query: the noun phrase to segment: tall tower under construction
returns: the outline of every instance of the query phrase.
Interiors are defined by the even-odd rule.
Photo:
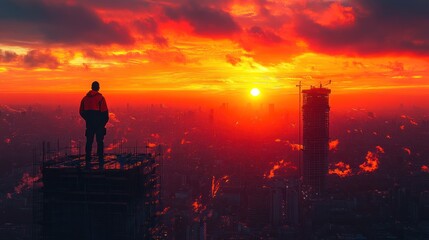
[[[102,169],[85,169],[83,156],[72,155],[57,157],[42,162],[42,179],[43,185],[40,194],[38,207],[34,210],[41,212],[38,222],[41,226],[41,235],[36,239],[51,240],[63,239],[68,240],[96,240],[100,239],[115,240],[156,239],[159,229],[157,211],[160,199],[157,166],[154,155],[149,154],[111,154],[105,156],[106,163]]]
[[[302,91],[303,95],[303,166],[302,170],[303,182],[303,186],[306,190],[310,198],[319,198],[323,193],[325,184],[325,180],[328,169],[329,134],[329,113],[330,109],[329,104],[329,95],[332,90],[321,87],[314,87]]]

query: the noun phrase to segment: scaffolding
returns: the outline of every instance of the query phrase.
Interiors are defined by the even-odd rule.
[[[43,187],[34,193],[34,210],[33,214],[34,224],[33,239],[53,240],[62,239],[67,240],[72,239],[91,240],[100,239],[115,240],[156,239],[159,232],[158,218],[156,214],[160,207],[158,164],[156,160],[156,154],[148,153],[132,153],[106,154],[104,168],[98,170],[98,164],[92,164],[91,169],[85,168],[85,159],[84,155],[50,154],[43,143],[42,159],[40,165]]]

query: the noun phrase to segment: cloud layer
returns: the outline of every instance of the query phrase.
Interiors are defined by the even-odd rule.
[[[122,89],[121,84],[133,85],[132,89],[155,86],[171,89],[234,89],[238,86],[245,87],[250,84],[263,84],[275,89],[291,88],[299,78],[315,82],[334,80],[342,89],[372,89],[380,87],[393,88],[420,86],[427,87],[429,47],[429,1],[425,0],[210,0],[120,0],[2,0],[0,6],[0,77],[20,81],[28,79],[56,79],[59,84],[63,78],[68,77],[67,86],[73,86],[75,79],[92,78],[112,79],[111,86]],[[12,90],[14,82],[9,80]]]
[[[372,54],[410,54],[427,55],[429,51],[429,33],[426,28],[429,23],[429,2],[424,0],[369,0],[323,1],[318,0],[273,1],[258,0],[214,1],[209,0],[199,1],[175,1],[169,0],[156,3],[140,0],[106,1],[93,0],[57,1],[4,0],[0,2],[0,19],[1,29],[0,38],[3,42],[75,45],[79,44],[102,45],[118,44],[123,45],[133,45],[142,40],[149,40],[154,44],[160,46],[168,46],[169,35],[180,33],[202,38],[224,38],[248,46],[282,43],[292,46],[302,41],[313,51],[326,53],[367,55]],[[170,23],[179,23],[171,29]]]
[[[104,21],[98,16],[94,10],[81,5],[71,5],[63,3],[51,3],[43,1],[18,0],[18,1],[5,0],[0,2],[0,23],[2,26],[2,30],[0,34],[0,39],[7,41],[40,42],[63,44],[80,44],[85,43],[102,45],[115,43],[122,44],[132,44],[133,40],[126,28],[118,23],[113,21]]]
[[[325,25],[315,19],[309,14],[302,13],[297,15],[295,29],[299,36],[303,37],[309,44],[313,50],[332,53],[348,53],[365,55],[366,54],[400,54],[407,53],[425,55],[429,54],[429,32],[425,29],[429,22],[429,2],[422,0],[354,0],[349,2],[345,1],[346,6],[342,6],[335,2],[320,7],[320,11],[331,11],[330,16],[336,16],[337,20],[333,21],[331,25]],[[338,6],[333,9],[332,6]]]

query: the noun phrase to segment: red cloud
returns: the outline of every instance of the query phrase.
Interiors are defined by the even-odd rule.
[[[235,66],[239,63],[241,62],[241,58],[240,57],[229,54],[228,54],[224,57],[226,57],[226,61],[232,65]]]
[[[273,44],[282,43],[284,40],[278,35],[273,32],[266,30],[261,29],[263,28],[256,26],[252,26],[247,32],[253,39],[264,44]]]
[[[425,26],[429,25],[429,2],[418,0],[351,0],[343,3],[348,5],[344,6],[325,3],[324,9],[318,9],[330,13],[327,17],[316,18],[312,15],[302,13],[295,16],[295,32],[306,41],[313,50],[329,53],[348,54],[358,54],[362,55],[392,53],[408,53],[424,55],[429,54],[429,34]]]
[[[5,42],[38,43],[44,48],[71,45],[72,49],[77,45],[84,49],[94,47],[89,45],[108,45],[112,44],[131,45],[139,41],[136,45],[151,43],[156,46],[166,47],[180,41],[183,33],[216,39],[225,38],[238,43],[237,47],[247,50],[247,55],[257,61],[266,64],[284,62],[295,56],[304,52],[314,52],[347,55],[417,54],[422,55],[429,55],[429,33],[424,26],[429,25],[429,1],[417,0],[363,0],[329,1],[312,0],[300,1],[275,1],[247,0],[243,1],[209,0],[168,0],[157,2],[142,0],[105,1],[101,0],[64,0],[24,1],[2,0],[0,4],[0,23],[3,27],[0,33],[0,41]],[[238,14],[235,7],[251,6],[253,10],[247,15],[245,11]],[[0,56],[0,61],[7,62],[14,57],[3,52]],[[401,71],[401,65],[392,66],[392,71]],[[237,64],[237,59],[226,57],[231,64]]]
[[[160,35],[159,26],[157,22],[154,18],[150,17],[149,18],[141,19],[134,21],[134,24],[137,29],[139,33],[148,38],[154,43],[159,46],[163,46],[164,47],[168,46],[168,39]]]
[[[4,62],[6,63],[15,61],[18,57],[18,56],[15,52],[9,51],[4,51],[0,49],[0,62]]]
[[[24,57],[23,55],[23,64],[27,67],[31,68],[36,67],[44,67],[53,69],[57,68],[60,64],[57,58],[51,55],[49,51],[30,50]]]
[[[229,13],[222,10],[199,5],[195,3],[191,3],[178,7],[165,7],[165,13],[168,18],[174,21],[185,21],[189,23],[194,33],[202,36],[215,37],[228,37],[240,32],[241,28],[235,21]]]
[[[332,2],[328,8],[321,12],[309,10],[305,11],[307,15],[311,18],[317,23],[323,26],[331,28],[343,27],[349,25],[353,25],[355,21],[355,14],[352,7],[346,7],[337,2]]]

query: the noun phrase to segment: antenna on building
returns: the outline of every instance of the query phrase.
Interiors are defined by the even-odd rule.
[[[299,92],[298,115],[299,113],[298,122],[298,142],[299,146],[298,157],[298,170],[301,174],[301,150],[302,152],[301,145],[301,95],[302,81],[300,81],[298,82],[300,83],[295,86],[298,87]]]

